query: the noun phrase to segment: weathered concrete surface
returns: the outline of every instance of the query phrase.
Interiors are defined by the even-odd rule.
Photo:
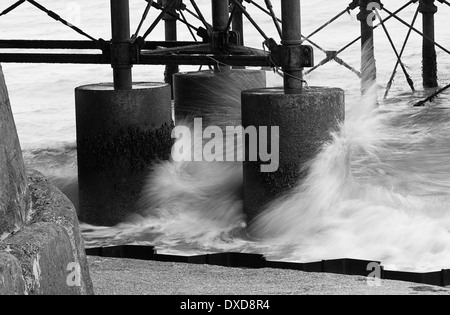
[[[270,164],[259,160],[250,162],[247,158],[244,164],[244,208],[249,220],[253,219],[263,210],[265,206],[293,188],[308,175],[307,164],[318,154],[325,143],[332,140],[332,132],[337,132],[345,117],[345,94],[343,90],[336,88],[326,88],[312,87],[299,94],[284,94],[283,88],[273,88],[244,91],[242,95],[242,117],[244,129],[252,125],[258,129],[262,127],[279,127],[279,168],[274,172],[261,173],[261,165]],[[271,128],[267,139],[270,141]],[[247,140],[247,153],[249,145]]]
[[[93,294],[93,290],[77,216],[75,208],[68,199],[41,174],[34,171],[26,172],[17,132],[13,118],[7,90],[2,70],[0,65],[0,295],[35,294]]]
[[[82,238],[76,211],[73,205],[70,201],[61,191],[51,184],[44,175],[36,171],[31,170],[27,172],[30,192],[32,202],[31,219],[29,224],[40,222],[53,222],[64,228],[69,236],[70,246],[74,258],[73,262],[75,262],[81,266],[81,272],[82,284],[79,293],[86,294],[93,294],[92,282],[90,278],[84,246],[84,242]]]
[[[0,65],[0,240],[2,235],[6,234],[18,229],[25,223],[28,209],[28,201],[27,186],[25,168],[20,145],[11,109],[8,92],[6,86],[4,76]]]
[[[63,227],[55,223],[36,223],[23,229],[2,244],[1,248],[7,247],[11,254],[20,261],[23,274],[26,284],[27,294],[34,295],[70,295],[81,294],[79,287],[67,285],[67,280],[69,276],[68,265],[76,261],[71,249],[71,245],[69,235]]]
[[[450,295],[450,290],[445,288],[401,282],[383,280],[380,287],[369,287],[366,278],[357,276],[347,276],[328,274],[307,273],[297,271],[273,269],[251,269],[229,268],[214,266],[159,262],[150,262],[135,260],[88,257],[91,273],[97,294],[102,295]]]
[[[266,72],[258,70],[232,70],[220,72],[205,71],[185,73],[181,73],[174,75],[174,91],[176,124],[190,125],[194,122],[194,118],[202,118],[204,126],[239,126],[241,123],[241,91],[266,87]]]
[[[0,252],[0,296],[5,295],[22,295],[26,293],[26,287],[21,268],[20,264],[16,257],[6,252]]]
[[[35,171],[28,171],[29,189],[32,203],[29,224],[0,243],[0,254],[7,253],[15,258],[20,265],[21,270],[14,269],[14,277],[23,276],[26,285],[24,293],[32,295],[76,295],[93,294],[93,287],[89,272],[85,253],[75,209],[68,199],[41,174]],[[4,294],[17,294],[17,289],[13,286],[9,286]],[[0,259],[0,269],[5,266]]]
[[[89,224],[113,226],[123,221],[127,216],[140,210],[139,203],[140,196],[148,175],[148,171],[155,162],[169,159],[173,142],[171,135],[173,123],[172,118],[171,89],[169,85],[161,83],[134,83],[133,90],[123,90],[115,91],[112,84],[100,84],[83,86],[76,89],[77,142],[79,190],[80,198],[80,220]]]

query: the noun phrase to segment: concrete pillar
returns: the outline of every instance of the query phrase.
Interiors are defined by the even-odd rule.
[[[345,98],[343,90],[336,88],[325,88],[313,87],[309,89],[303,89],[302,94],[285,94],[283,88],[272,88],[246,91],[242,92],[242,116],[244,128],[255,126],[258,131],[258,144],[261,136],[261,127],[269,127],[268,138],[268,147],[273,149],[276,145],[271,142],[270,134],[273,127],[279,127],[279,168],[274,172],[261,172],[261,166],[266,164],[259,157],[257,161],[249,161],[249,141],[246,142],[247,159],[244,163],[244,207],[249,221],[253,220],[268,204],[293,188],[307,175],[307,171],[303,167],[318,154],[324,143],[331,140],[331,132],[339,130],[339,123],[345,119]]]
[[[119,223],[130,213],[139,211],[138,200],[150,167],[154,161],[168,159],[173,142],[171,138],[172,121],[171,98],[170,85],[160,83],[135,83],[132,90],[114,90],[113,84],[102,84],[83,86],[76,89],[76,107],[77,129],[79,185],[80,191],[80,217],[81,221],[92,224],[109,226]]]
[[[203,118],[204,126],[218,126],[229,125],[236,126],[241,125],[241,92],[248,89],[262,88],[266,86],[266,72],[257,70],[233,70],[222,72],[206,71],[187,73],[179,73],[174,76],[175,98],[175,118],[177,124],[183,123],[192,124],[195,118]]]
[[[28,217],[29,205],[29,199],[24,161],[10,104],[8,92],[1,66],[0,67],[0,241],[3,235],[14,231],[25,223]]]
[[[419,9],[422,14],[423,18],[423,35],[424,33],[423,42],[423,86],[426,88],[433,88],[438,86],[437,73],[437,58],[435,44],[435,28],[434,15],[437,13],[438,9],[435,4],[435,0],[420,0]]]

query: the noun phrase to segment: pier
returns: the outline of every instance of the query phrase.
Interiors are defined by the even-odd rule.
[[[3,262],[17,277],[10,278],[10,293],[44,294],[55,292],[50,279],[35,279],[29,271],[36,257],[44,257],[42,263],[51,266],[45,271],[62,273],[73,255],[85,278],[79,289],[69,289],[68,294],[93,294],[78,221],[97,226],[113,227],[125,221],[130,215],[141,212],[141,198],[149,172],[163,161],[171,161],[171,153],[174,143],[172,132],[176,126],[192,127],[196,119],[202,118],[206,126],[255,128],[259,146],[265,141],[266,148],[279,148],[278,168],[272,172],[262,171],[268,162],[262,158],[249,160],[252,143],[244,141],[244,160],[242,164],[243,187],[235,187],[243,194],[243,205],[247,226],[251,228],[254,221],[274,201],[289,194],[308,175],[307,166],[345,121],[345,91],[337,87],[309,86],[307,82],[310,74],[334,61],[355,75],[355,82],[361,86],[361,94],[365,95],[378,84],[375,31],[383,32],[389,41],[396,64],[383,95],[386,99],[400,68],[405,80],[405,90],[414,92],[422,86],[427,97],[411,106],[422,107],[450,88],[450,84],[440,87],[439,80],[437,50],[450,52],[436,37],[434,17],[445,9],[450,10],[450,3],[445,0],[420,0],[402,1],[399,9],[392,11],[390,5],[381,0],[355,0],[310,34],[302,34],[302,9],[300,0],[281,0],[281,13],[275,12],[272,1],[238,0],[210,0],[212,20],[208,22],[195,0],[145,0],[146,7],[136,31],[130,20],[130,0],[110,0],[111,34],[104,34],[105,38],[95,38],[35,0],[20,0],[7,8],[1,8],[0,17],[14,13],[15,9],[27,2],[50,18],[83,36],[86,40],[0,40],[0,63],[79,64],[96,64],[111,68],[111,81],[75,87],[78,169],[80,205],[78,211],[48,183],[44,176],[25,169],[5,85],[0,79],[1,112],[0,145],[15,154],[0,157],[0,237],[0,268]],[[347,259],[298,264],[269,261],[261,256],[230,253],[184,257],[159,255],[152,247],[141,248],[125,245],[107,249],[99,248],[89,249],[88,254],[95,256],[163,261],[180,261],[185,263],[232,267],[285,269],[365,276],[369,262]],[[337,20],[350,13],[356,14],[355,26],[361,34],[345,46],[328,51],[315,41],[314,36],[327,30]],[[422,83],[413,82],[402,59],[412,33],[422,36]],[[424,274],[410,274],[380,269],[382,279],[403,280],[432,285],[449,286],[449,270]],[[138,65],[150,66],[165,65],[164,82],[134,82],[133,67]],[[280,38],[270,38],[246,9],[254,6],[272,22]],[[389,29],[389,20],[398,20],[409,31],[401,47],[393,41]],[[361,65],[352,65],[341,58],[340,54],[358,43],[361,47]],[[246,46],[246,30],[244,21],[248,21],[253,31],[259,33],[263,42],[263,49]],[[265,71],[268,67],[283,78],[283,87],[267,88]],[[44,255],[28,256],[27,245],[35,231],[40,237],[35,244]],[[164,41],[152,41],[153,32],[160,23],[165,27]],[[417,8],[410,24],[398,15],[411,6]],[[51,262],[51,247],[60,241],[62,253]],[[179,27],[186,27],[193,40],[180,40],[178,32]],[[179,70],[184,66],[200,66],[199,71],[184,73]],[[42,208],[37,200],[43,190],[48,208]],[[28,221],[30,199],[34,205],[33,220]],[[266,140],[265,127],[277,137]],[[201,99],[211,100],[210,106],[198,105]],[[317,51],[324,54],[323,60],[314,60]],[[218,89],[230,102],[216,96]],[[416,25],[419,15],[423,21],[421,29]],[[156,17],[153,21],[149,16],[156,11]]]

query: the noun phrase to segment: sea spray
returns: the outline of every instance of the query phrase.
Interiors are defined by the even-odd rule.
[[[79,204],[77,166],[77,158],[76,143],[49,143],[44,148],[41,143],[38,147],[35,146],[26,148],[24,151],[24,158],[27,167],[41,172],[68,197],[78,210]]]
[[[303,262],[349,257],[383,262],[388,267],[408,270],[425,271],[447,268],[450,260],[450,164],[448,160],[450,153],[450,110],[438,106],[414,110],[402,104],[395,106],[378,105],[372,93],[361,101],[348,104],[347,119],[341,130],[333,135],[333,141],[326,144],[318,156],[306,166],[309,174],[295,189],[270,205],[260,217],[247,229],[242,209],[242,169],[240,163],[164,162],[154,170],[143,193],[142,212],[127,222],[112,228],[82,226],[89,246],[139,242],[154,245],[161,249],[188,253],[226,251],[262,252],[269,258]]]
[[[450,257],[450,167],[448,161],[450,154],[450,143],[445,131],[449,129],[450,116],[441,109],[428,109],[422,110],[403,108],[388,111],[377,107],[372,97],[368,96],[361,103],[353,105],[349,111],[346,122],[342,129],[310,165],[309,177],[290,194],[273,203],[256,221],[252,227],[253,232],[260,236],[261,241],[270,245],[266,254],[270,257],[298,261],[315,261],[323,259],[354,258],[381,261],[388,267],[423,271],[447,268]]]
[[[196,132],[191,120],[177,121],[177,126],[184,126],[190,130],[191,137],[178,139],[174,150],[179,146],[192,149],[181,154],[189,154],[189,159],[172,159],[161,163],[149,171],[149,177],[142,194],[141,202],[141,211],[131,216],[128,221],[113,228],[100,228],[84,225],[84,235],[89,246],[127,241],[146,241],[163,248],[173,249],[179,247],[186,249],[222,250],[240,248],[245,241],[236,241],[236,235],[245,235],[245,218],[243,212],[242,187],[243,183],[242,162],[206,162],[203,156],[203,150],[197,150],[198,147],[202,148],[209,139],[204,139],[202,133]],[[247,85],[242,82],[228,82],[225,77],[220,89],[206,92],[211,98],[203,98],[203,105],[198,107],[210,108],[210,101],[220,105],[215,112],[206,111],[208,125],[216,125],[226,131],[226,126],[235,126],[240,123],[240,90]],[[238,146],[228,152],[226,146],[223,151],[224,161],[229,154],[237,156],[242,147]],[[223,140],[226,144],[227,135],[225,131]],[[173,154],[180,155],[180,151]]]

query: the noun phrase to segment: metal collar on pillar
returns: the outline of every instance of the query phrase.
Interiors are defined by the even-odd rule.
[[[435,4],[435,0],[419,0],[419,11],[422,13],[430,13],[434,14],[438,12],[438,8]]]
[[[303,79],[303,68],[314,66],[314,58],[313,47],[306,45],[302,45],[301,26],[301,13],[300,0],[291,0],[289,1],[282,1],[282,18],[283,24],[282,37],[282,45],[277,45],[273,42],[265,43],[271,49],[271,59],[275,64],[283,69],[284,74],[284,89],[286,94],[297,94],[302,92],[304,80]]]
[[[225,49],[228,44],[238,44],[238,37],[235,32],[231,32],[229,29],[229,22],[230,16],[229,11],[230,5],[229,0],[212,0],[212,10],[213,32],[211,36],[211,49],[214,53],[219,54],[224,54],[226,50]],[[220,66],[216,66],[216,70],[222,71],[231,69],[230,67]]]
[[[284,84],[285,92],[289,93],[301,91],[303,87],[303,68],[298,65],[295,59],[291,58],[296,56],[292,52],[300,48],[301,48],[302,41],[301,34],[301,11],[300,0],[293,0],[289,1],[282,1],[282,18],[283,22],[282,35],[283,35],[282,44],[284,49],[288,54],[286,55],[287,59],[283,69],[285,73]]]
[[[235,11],[234,12],[232,23],[232,31],[238,34],[239,36],[239,45],[244,45],[244,28],[243,13],[242,8],[233,3],[232,8],[230,8],[231,12]],[[242,5],[243,1],[244,0],[238,0],[244,9],[246,8]]]
[[[117,90],[132,90],[132,50],[130,25],[129,0],[111,0],[111,18],[112,32],[111,51],[110,49],[111,57],[111,63],[114,74],[114,88]]]

